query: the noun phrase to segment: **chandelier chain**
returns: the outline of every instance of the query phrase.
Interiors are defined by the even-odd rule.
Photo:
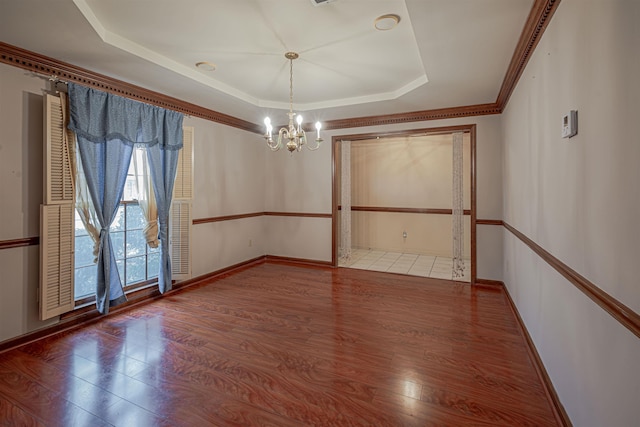
[[[290,112],[293,112],[293,59],[288,60],[290,61]]]

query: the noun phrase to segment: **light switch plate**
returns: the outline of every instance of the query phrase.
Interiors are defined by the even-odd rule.
[[[576,135],[578,131],[577,124],[577,110],[571,110],[568,114],[564,115],[562,121],[562,138],[570,138]]]

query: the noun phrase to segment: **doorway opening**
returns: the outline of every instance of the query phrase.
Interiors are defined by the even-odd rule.
[[[393,132],[334,136],[332,140],[333,180],[333,266],[347,267],[464,281],[474,283],[476,276],[475,137],[476,125],[464,125]],[[457,150],[454,155],[453,141],[457,138]],[[460,258],[465,267],[460,271]],[[350,192],[346,199],[342,195],[346,192]],[[348,169],[343,168],[343,164],[350,164]]]

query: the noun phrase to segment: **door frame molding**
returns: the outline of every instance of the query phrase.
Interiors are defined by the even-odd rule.
[[[451,134],[457,132],[469,133],[470,137],[470,164],[471,192],[470,197],[471,205],[470,209],[471,213],[470,252],[471,258],[471,285],[475,284],[477,276],[477,240],[476,227],[477,221],[476,198],[476,124],[469,124],[465,125],[423,128],[389,132],[381,132],[357,134],[348,134],[332,136],[331,158],[332,158],[332,265],[338,268],[338,247],[339,237],[337,233],[338,210],[339,202],[337,199],[339,182],[337,178],[336,161],[337,146],[342,140],[351,141],[356,141],[408,136],[418,134],[423,135],[434,135]]]

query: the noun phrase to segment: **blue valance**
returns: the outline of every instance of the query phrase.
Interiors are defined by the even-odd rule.
[[[103,143],[109,140],[117,139],[128,145],[140,144],[151,146],[158,144],[162,150],[179,150],[182,146],[182,128],[183,114],[173,111],[139,102],[69,82],[68,86],[69,106],[70,111],[69,128],[79,136],[95,143]]]

